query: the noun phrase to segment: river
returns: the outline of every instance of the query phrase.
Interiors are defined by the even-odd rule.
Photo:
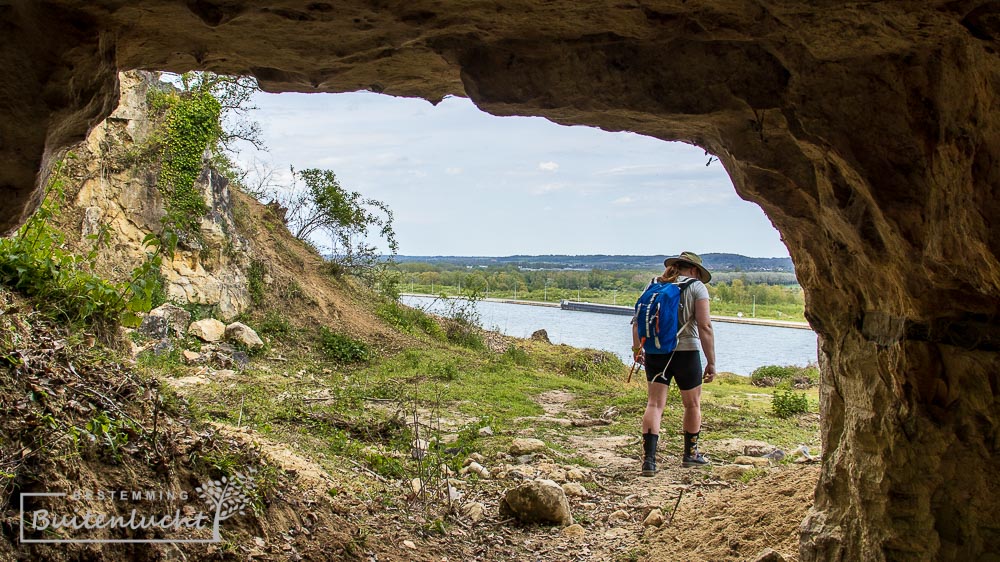
[[[511,336],[526,338],[539,329],[545,329],[552,343],[607,350],[617,354],[624,361],[631,363],[630,317],[616,315],[563,310],[554,307],[536,306],[482,301],[475,304],[483,326]],[[817,341],[815,333],[809,330],[717,322],[713,322],[716,338],[717,371],[746,375],[762,365],[804,365],[817,362]],[[442,313],[448,311],[448,304],[432,297],[403,296],[400,302],[431,312]]]

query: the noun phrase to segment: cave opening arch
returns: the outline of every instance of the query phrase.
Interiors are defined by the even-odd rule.
[[[542,116],[561,124],[584,124],[688,142],[719,156],[741,197],[760,205],[784,238],[806,291],[809,320],[823,340],[824,465],[815,508],[803,526],[802,560],[978,559],[1000,552],[1000,502],[991,479],[1000,472],[1000,358],[1000,224],[1000,165],[1000,57],[1000,30],[995,3],[984,0],[875,3],[719,2],[616,3],[562,1],[459,9],[423,1],[403,3],[179,2],[53,2],[14,2],[2,7],[7,40],[0,48],[0,65],[18,80],[5,81],[0,132],[0,186],[6,196],[0,219],[6,233],[20,224],[40,200],[38,170],[115,108],[118,70],[146,68],[254,75],[273,91],[376,91],[437,101],[447,94],[466,95],[489,114]]]

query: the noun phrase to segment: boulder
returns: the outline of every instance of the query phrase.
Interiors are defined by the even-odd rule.
[[[509,450],[510,454],[517,457],[534,453],[546,451],[546,445],[542,440],[531,438],[515,438],[511,443]]]
[[[533,481],[527,482],[507,491],[500,505],[500,513],[503,518],[512,517],[526,523],[553,523],[561,525],[573,525],[573,519],[568,501],[562,488],[552,480],[538,479]]]
[[[712,449],[716,456],[722,457],[749,456],[761,456],[775,450],[775,446],[764,441],[756,440],[750,440],[735,438],[731,438],[712,442]]]
[[[190,334],[206,342],[215,342],[222,341],[226,333],[226,326],[221,322],[212,318],[208,318],[199,320],[190,324],[188,331]]]
[[[174,334],[179,336],[184,334],[190,323],[191,313],[180,307],[170,303],[165,303],[160,306],[150,311],[147,317],[159,317],[164,319]]]
[[[750,465],[756,467],[766,467],[770,465],[770,459],[763,457],[739,456],[734,459],[734,463],[740,465]]]
[[[732,465],[718,465],[712,468],[712,474],[724,481],[738,481],[747,472],[753,468],[751,465],[737,464]]]
[[[629,513],[623,510],[618,510],[610,514],[609,513],[607,520],[609,525],[614,526],[621,525],[626,523],[631,522],[632,518]]]
[[[530,335],[531,340],[543,342],[548,344],[552,344],[545,329],[539,329]]]
[[[154,339],[161,340],[169,336],[169,324],[165,318],[157,316],[148,315],[143,318],[139,328],[139,332],[149,338]]]
[[[239,322],[234,322],[225,327],[225,338],[227,341],[241,344],[249,348],[254,348],[263,347],[264,343],[255,331],[248,326]]]
[[[470,502],[462,506],[461,511],[464,516],[474,523],[482,520],[485,516],[485,507],[482,503],[474,502]]]

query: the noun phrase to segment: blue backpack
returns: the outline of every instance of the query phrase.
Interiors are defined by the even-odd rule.
[[[650,354],[664,354],[672,352],[677,344],[677,334],[681,327],[680,322],[684,309],[681,299],[683,291],[696,279],[688,279],[681,283],[659,283],[654,280],[637,301],[635,308],[635,321],[638,327],[638,334],[646,352]]]

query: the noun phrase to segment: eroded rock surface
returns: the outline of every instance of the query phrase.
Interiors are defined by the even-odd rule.
[[[438,100],[447,94],[466,95],[491,114],[542,115],[559,123],[592,125],[693,143],[720,157],[741,196],[761,205],[785,239],[807,294],[807,315],[822,339],[824,469],[814,510],[803,526],[802,560],[975,559],[1000,551],[1000,500],[993,480],[1000,471],[1000,324],[1000,197],[1000,55],[1000,7],[986,0],[908,0],[888,2],[678,0],[651,3],[568,0],[450,5],[429,0],[312,2],[260,1],[139,2],[58,0],[42,3],[21,0],[0,5],[0,65],[9,79],[0,83],[0,189],[0,231],[14,229],[40,202],[38,170],[113,110],[118,94],[118,70],[137,68],[253,73],[269,91],[373,91]]]

